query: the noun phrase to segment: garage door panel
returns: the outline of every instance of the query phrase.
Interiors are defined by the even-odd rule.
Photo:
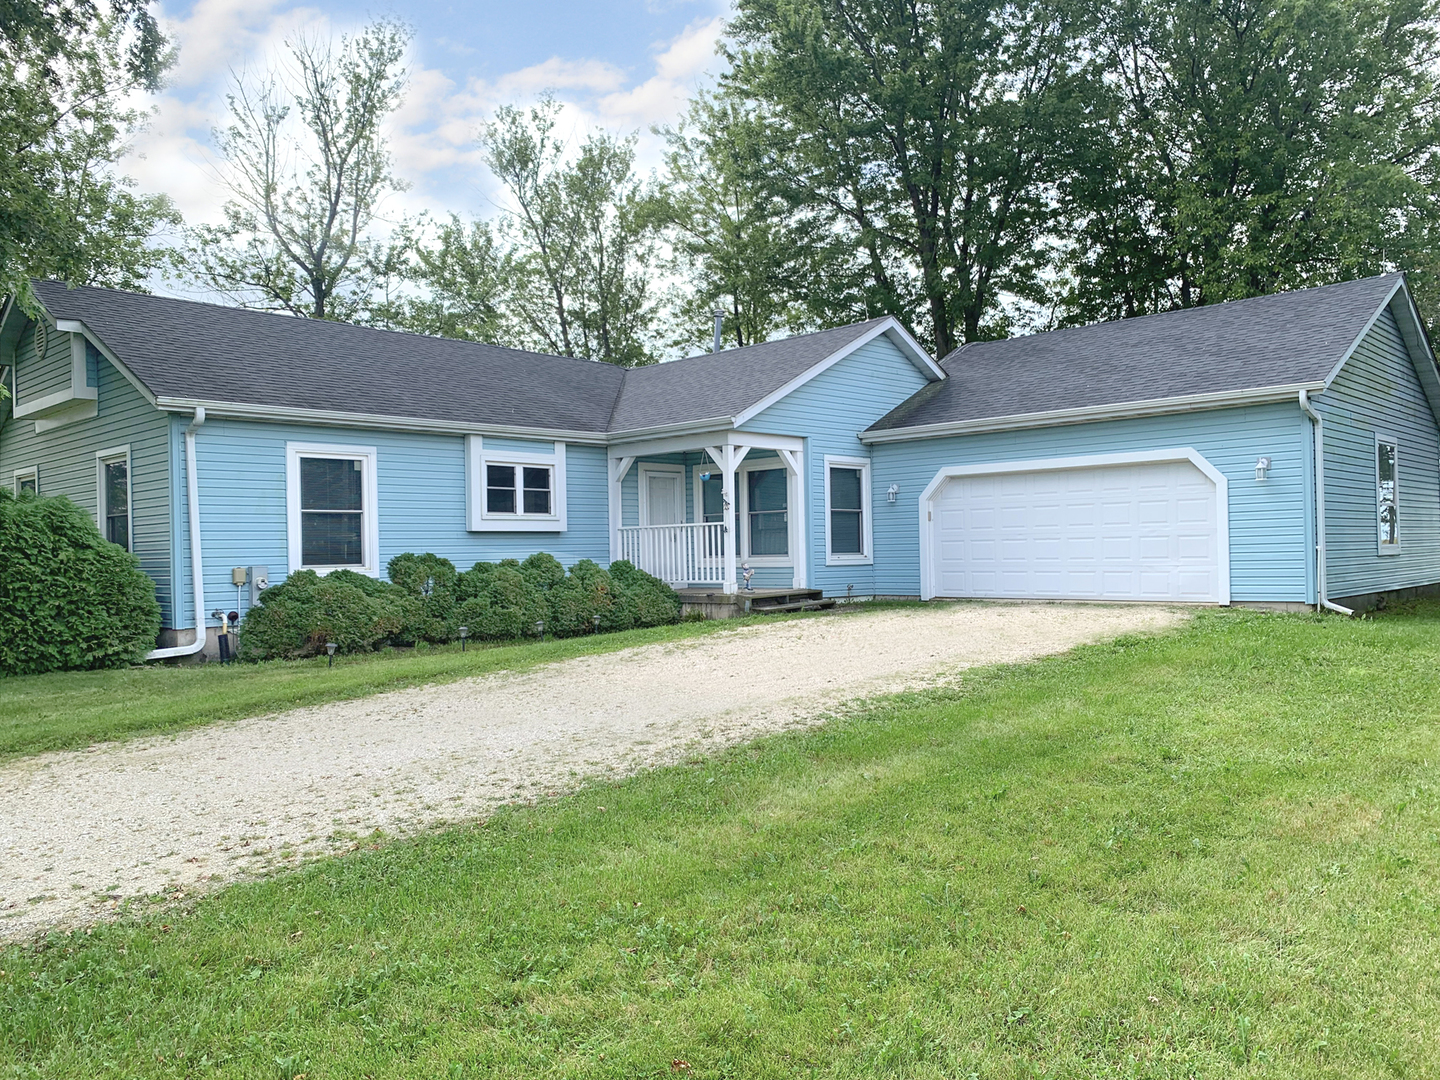
[[[951,478],[932,500],[932,549],[936,554],[935,579],[937,595],[968,596],[1217,601],[1220,591],[1216,486],[1189,461]]]

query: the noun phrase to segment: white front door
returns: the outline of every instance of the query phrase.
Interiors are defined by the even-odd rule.
[[[1222,545],[1215,483],[1188,460],[950,477],[930,499],[931,579],[936,596],[963,597],[1229,602],[1221,583]]]
[[[679,524],[685,522],[685,512],[683,492],[683,474],[675,471],[654,471],[646,469],[641,472],[643,513],[642,525],[664,525]]]

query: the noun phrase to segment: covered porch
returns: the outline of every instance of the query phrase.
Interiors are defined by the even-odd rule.
[[[747,568],[752,588],[803,589],[807,582],[804,441],[798,437],[725,430],[612,444],[609,451],[610,559],[625,559],[679,589],[700,588],[732,595],[745,586]]]

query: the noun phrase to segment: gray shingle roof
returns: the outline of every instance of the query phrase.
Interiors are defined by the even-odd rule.
[[[53,318],[82,320],[157,397],[474,424],[604,433],[737,415],[872,328],[878,320],[628,371],[606,364],[445,339],[291,317],[214,304],[97,288],[68,289],[56,282],[35,281],[34,290]]]
[[[609,429],[616,432],[737,415],[837,351],[864,335],[883,319],[866,322],[627,371],[625,380]]]
[[[924,389],[871,426],[878,431],[1214,393],[1324,382],[1402,277],[1397,273],[1349,282],[1009,339],[967,344],[941,361],[949,377]]]
[[[156,396],[197,400],[455,422],[604,433],[625,374],[611,365],[464,342],[291,317],[199,302],[96,288],[67,289],[59,283],[36,281],[35,292],[53,318],[82,320]]]

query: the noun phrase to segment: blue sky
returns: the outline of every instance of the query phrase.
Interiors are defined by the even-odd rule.
[[[721,63],[714,50],[729,5],[723,0],[621,0],[603,5],[557,0],[460,4],[443,2],[378,5],[331,0],[197,0],[193,3],[162,3],[160,13],[179,47],[179,60],[147,131],[138,138],[124,166],[144,190],[169,193],[190,222],[214,220],[225,198],[209,130],[224,119],[224,95],[232,70],[261,70],[282,55],[284,40],[298,33],[344,34],[378,15],[396,16],[414,27],[409,90],[389,132],[398,172],[412,187],[387,205],[389,214],[454,211],[490,217],[500,196],[479,161],[473,138],[479,125],[501,103],[528,103],[549,89],[566,105],[561,126],[574,138],[593,127],[641,133],[640,162],[645,170],[659,163],[659,140],[647,133],[650,125],[675,121],[695,90],[711,82]]]

